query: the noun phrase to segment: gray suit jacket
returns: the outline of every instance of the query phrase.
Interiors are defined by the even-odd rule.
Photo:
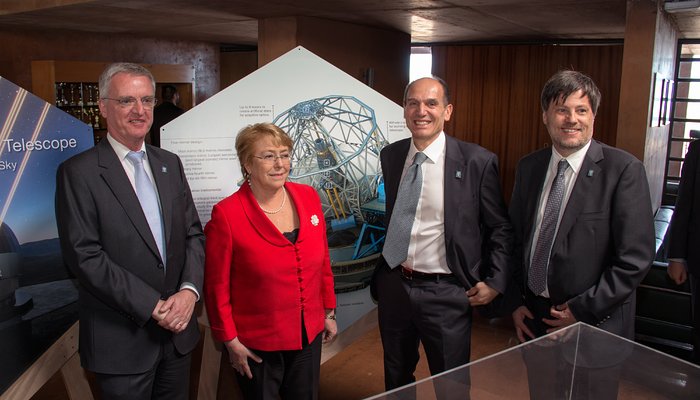
[[[194,315],[184,332],[174,335],[158,326],[150,316],[159,299],[164,299],[177,292],[183,282],[190,282],[202,294],[204,250],[204,235],[179,158],[175,154],[147,145],[148,157],[159,195],[163,214],[167,256],[166,270],[133,187],[109,142],[105,139],[94,147],[63,162],[57,171],[56,213],[59,235],[64,261],[79,281],[80,351],[82,365],[92,371],[111,374],[133,374],[147,371],[155,365],[163,338],[171,338],[177,350],[183,354],[191,351],[199,341],[199,328]]]
[[[552,247],[548,272],[548,288],[553,305],[567,303],[576,319],[629,338],[633,338],[635,290],[648,271],[654,258],[654,237],[653,218],[648,183],[643,164],[633,156],[621,150],[593,141],[587,153],[565,209]],[[546,148],[524,157],[517,167],[515,183],[509,211],[515,232],[514,275],[518,284],[514,287],[525,293],[538,204],[551,154],[551,148]]]

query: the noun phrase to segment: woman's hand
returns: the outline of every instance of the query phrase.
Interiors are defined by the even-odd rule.
[[[248,362],[248,358],[249,358],[258,363],[262,363],[262,359],[242,344],[237,337],[232,340],[224,343],[229,355],[229,360],[232,367],[241,375],[245,375],[250,379],[252,379],[252,374]]]
[[[336,337],[337,333],[337,324],[334,311],[330,313],[327,312],[324,321],[324,330],[322,339],[322,343],[328,343],[332,341]]]

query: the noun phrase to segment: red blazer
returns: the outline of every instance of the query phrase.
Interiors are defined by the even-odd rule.
[[[302,348],[301,314],[304,313],[304,326],[310,342],[324,329],[325,308],[336,308],[333,277],[330,265],[325,222],[318,195],[312,187],[288,182],[284,185],[296,208],[301,223],[296,245],[289,242],[263,213],[246,182],[238,191],[214,206],[211,219],[206,225],[206,258],[204,287],[206,307],[214,339],[227,341],[237,337],[245,346],[262,351],[295,350]]]

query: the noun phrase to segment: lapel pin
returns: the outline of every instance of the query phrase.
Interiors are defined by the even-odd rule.
[[[167,166],[162,166],[162,171],[163,173],[167,173]]]
[[[457,179],[461,179],[462,178],[462,174],[461,170],[457,170],[455,176]]]
[[[592,177],[594,173],[594,172],[591,168],[589,171],[588,169],[587,175],[588,177]]]

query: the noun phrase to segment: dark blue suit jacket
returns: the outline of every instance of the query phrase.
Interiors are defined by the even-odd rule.
[[[556,305],[567,303],[577,320],[632,339],[634,327],[634,301],[636,289],[650,268],[654,255],[654,235],[653,218],[648,183],[643,164],[630,154],[593,140],[589,148],[565,209],[552,247],[548,271],[548,287],[552,303]],[[525,294],[538,203],[551,155],[551,148],[546,148],[524,157],[517,166],[515,183],[510,206],[510,216],[515,232],[515,259],[514,274],[518,283],[514,288]]]
[[[509,222],[501,191],[496,155],[475,144],[461,141],[446,135],[446,145],[444,181],[444,200],[445,238],[447,265],[463,286],[468,289],[480,280],[502,293],[504,292],[510,278],[509,259],[512,248],[512,228]],[[383,149],[380,156],[386,194],[386,209],[385,226],[388,226],[396,199],[404,163],[411,144],[410,138],[394,142]],[[377,268],[383,268],[386,264],[381,256]]]

